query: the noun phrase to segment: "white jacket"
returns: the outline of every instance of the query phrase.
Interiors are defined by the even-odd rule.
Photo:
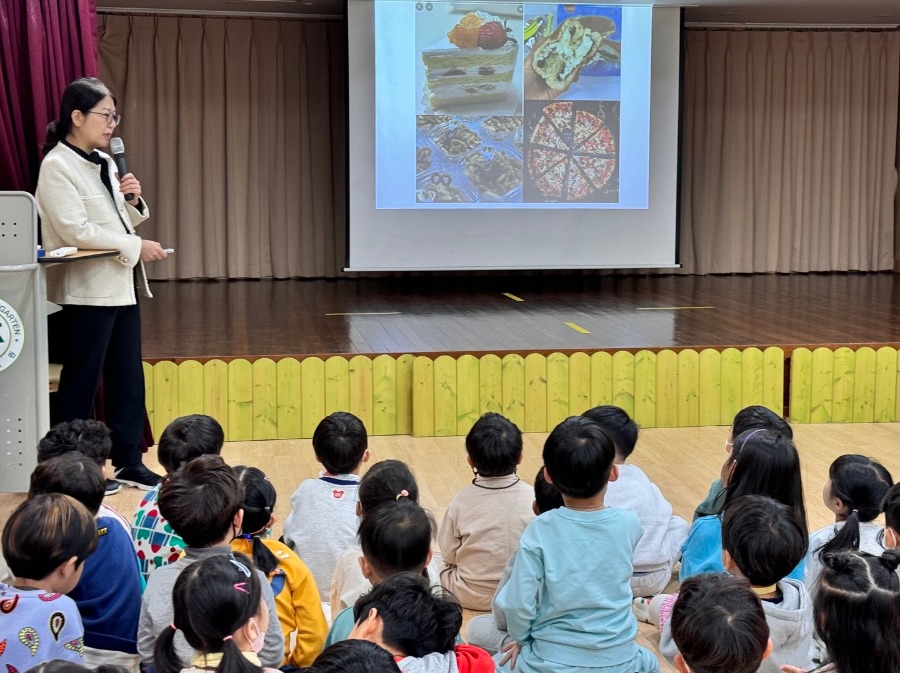
[[[101,152],[97,153],[109,166],[109,175],[115,197],[111,197],[101,179],[101,167],[85,158],[61,141],[47,154],[40,168],[36,197],[41,222],[42,244],[47,251],[68,245],[83,249],[115,249],[121,251],[118,256],[93,260],[55,264],[47,269],[47,298],[54,303],[99,306],[123,306],[137,303],[132,269],[138,267],[137,279],[143,293],[150,298],[146,274],[140,259],[141,239],[134,231],[134,227],[149,217],[149,209],[142,200],[143,212],[126,203],[118,188],[113,159]]]

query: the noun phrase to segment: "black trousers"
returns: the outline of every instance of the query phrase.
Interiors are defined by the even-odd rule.
[[[108,307],[64,305],[61,314],[53,315],[53,336],[63,367],[53,411],[53,423],[92,418],[93,405],[101,374],[104,382],[104,402],[106,422],[112,433],[112,463],[117,469],[141,463],[145,407],[145,391],[141,352],[141,326],[139,305],[135,305]]]

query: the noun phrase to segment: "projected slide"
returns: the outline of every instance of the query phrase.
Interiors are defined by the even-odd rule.
[[[375,0],[376,209],[425,208],[533,209],[576,208],[647,209],[649,174],[651,8],[641,7],[501,2],[405,2]]]

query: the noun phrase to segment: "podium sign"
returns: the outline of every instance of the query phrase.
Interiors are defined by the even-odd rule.
[[[0,197],[0,492],[23,492],[28,490],[30,475],[36,464],[37,443],[49,428],[49,392],[46,323],[46,292],[43,273],[37,262],[37,209],[33,196],[24,192],[1,192]]]

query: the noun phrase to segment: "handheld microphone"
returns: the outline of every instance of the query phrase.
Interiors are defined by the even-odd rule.
[[[110,149],[112,153],[120,176],[125,176],[128,172],[125,156],[124,151],[125,153],[124,143],[120,137],[112,137],[110,140]],[[124,197],[126,201],[131,201],[133,194],[125,194]]]

